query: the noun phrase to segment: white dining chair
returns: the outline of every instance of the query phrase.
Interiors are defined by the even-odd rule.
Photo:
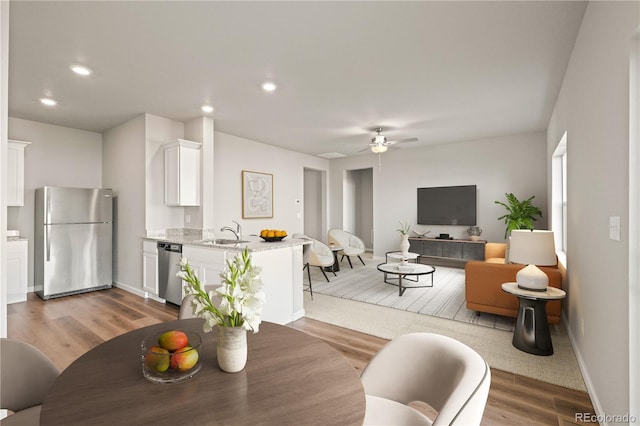
[[[3,337],[0,341],[0,381],[2,388],[0,395],[0,408],[15,412],[0,421],[1,426],[22,425],[39,425],[41,406],[48,391],[59,375],[59,371],[46,355],[34,346],[25,342]]]
[[[430,333],[412,333],[399,336],[387,344],[373,357],[361,375],[361,379],[366,395],[365,425],[456,425],[465,426],[480,425],[487,399],[491,380],[491,373],[488,365],[480,355],[468,346],[449,337]],[[437,411],[436,417],[431,419],[408,404],[422,401]]]
[[[354,234],[340,229],[332,229],[328,231],[328,240],[329,244],[333,244],[343,248],[337,254],[342,256],[341,260],[346,256],[348,260],[350,267],[353,268],[351,260],[351,256],[355,256],[365,265],[361,255],[365,253],[365,246],[362,240]]]

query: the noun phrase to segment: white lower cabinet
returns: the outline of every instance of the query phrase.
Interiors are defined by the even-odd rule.
[[[154,241],[143,241],[143,290],[158,296],[158,279],[157,275],[158,265],[157,243]]]
[[[182,256],[187,259],[189,263],[203,285],[212,286],[218,286],[221,284],[220,273],[224,271],[226,263],[226,251],[218,249],[202,248],[191,246],[183,246]]]
[[[7,241],[7,303],[12,303],[23,302],[27,300],[28,263],[28,240]]]

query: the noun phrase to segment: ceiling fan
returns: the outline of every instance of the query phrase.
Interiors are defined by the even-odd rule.
[[[377,153],[379,154],[387,151],[388,147],[395,144],[400,143],[413,142],[419,140],[416,138],[411,138],[389,141],[386,136],[382,135],[383,128],[381,126],[377,128],[373,129],[377,134],[372,139],[369,147],[359,151],[360,152],[370,149],[373,153]]]

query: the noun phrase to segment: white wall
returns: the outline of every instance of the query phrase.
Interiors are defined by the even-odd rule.
[[[146,206],[145,221],[147,230],[160,230],[170,228],[184,228],[184,207],[170,207],[164,204],[164,151],[162,145],[172,142],[179,138],[184,138],[184,123],[149,114],[144,114],[145,120],[146,172]]]
[[[201,157],[201,186],[200,207],[185,207],[184,211],[185,215],[185,227],[192,228],[209,229],[213,227],[214,219],[213,215],[214,207],[214,124],[213,118],[207,117],[199,117],[186,123],[185,122],[184,139],[202,143],[200,155]]]
[[[638,2],[589,2],[548,130],[548,162],[563,133],[567,132],[568,206],[567,300],[565,313],[569,321],[569,331],[596,410],[602,414],[624,414],[629,412],[629,324],[628,320],[629,276],[629,198],[629,77],[631,41],[640,24],[640,7]],[[608,238],[609,216],[621,216],[622,241],[614,241]]]
[[[287,230],[288,234],[303,233],[303,210],[302,203],[304,192],[304,167],[328,172],[330,161],[317,157],[298,153],[216,131],[214,135],[215,142],[214,157],[214,206],[215,229],[219,230],[222,226],[233,225],[231,221],[235,220],[242,224],[244,235],[258,234],[260,230],[266,228]],[[242,170],[273,174],[274,190],[274,217],[269,219],[242,219],[241,192]],[[301,204],[295,204],[298,199]]]
[[[21,231],[21,235],[29,239],[29,265],[28,282],[29,288],[33,289],[34,229],[34,213],[35,189],[44,186],[76,187],[97,188],[102,187],[102,134],[9,117],[8,124],[9,138],[31,142],[25,149],[25,187],[24,206],[8,207],[7,225],[9,229],[17,229]]]
[[[533,203],[542,209],[544,217],[536,222],[536,229],[547,229],[547,217],[546,138],[544,133],[538,132],[449,144],[444,144],[412,149],[391,148],[381,156],[381,167],[378,167],[378,156],[371,154],[332,160],[330,175],[330,227],[342,228],[342,208],[343,186],[342,178],[345,171],[373,167],[374,255],[383,256],[386,251],[397,250],[399,244],[398,221],[408,220],[413,229],[430,230],[432,237],[441,233],[448,233],[457,238],[467,238],[465,226],[417,226],[417,188],[430,186],[477,185],[477,214],[478,224],[483,230],[482,238],[491,241],[504,241],[504,224],[496,219],[504,213],[504,208],[493,203],[497,200],[504,201],[505,192],[512,192],[520,199],[535,196]]]
[[[113,280],[119,286],[142,290],[142,238],[145,233],[145,116],[141,115],[104,133],[102,154],[104,186],[112,188],[115,196],[114,201],[116,207],[114,217],[114,259]]]

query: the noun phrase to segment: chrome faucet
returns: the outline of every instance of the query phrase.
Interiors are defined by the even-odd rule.
[[[229,231],[233,233],[236,239],[236,240],[240,241],[242,238],[242,230],[241,226],[238,222],[234,221],[232,222],[236,224],[236,228],[235,230],[229,226],[225,226],[220,229],[221,232],[225,231]]]

